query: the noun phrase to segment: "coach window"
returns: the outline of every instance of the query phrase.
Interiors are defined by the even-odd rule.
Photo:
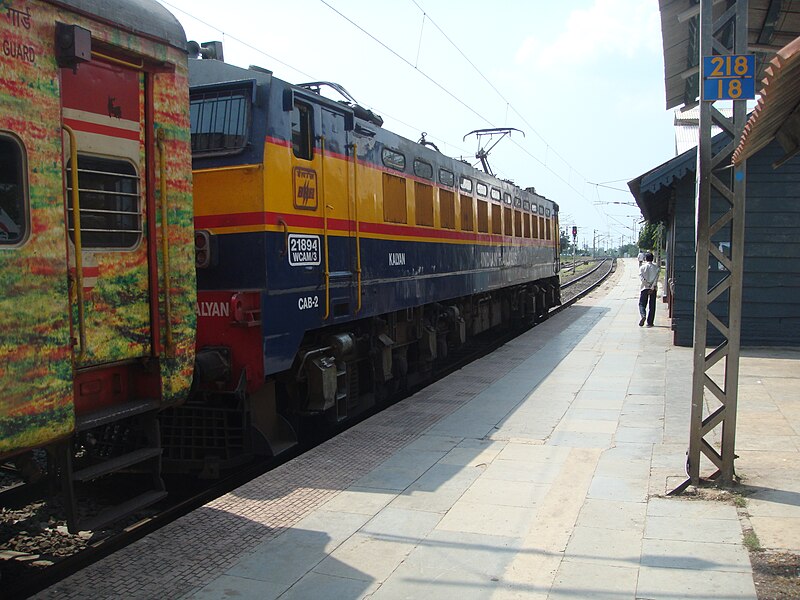
[[[27,234],[28,228],[27,207],[26,164],[22,144],[15,138],[0,134],[0,245],[9,246],[22,244]]]
[[[385,166],[400,171],[405,171],[406,160],[404,155],[398,151],[388,148],[383,148],[382,153],[382,161]]]
[[[499,189],[497,188],[491,188],[491,195],[490,193],[492,200],[494,200],[500,202],[501,200],[501,193]]]
[[[415,159],[413,163],[414,172],[417,176],[425,179],[432,180],[433,178],[433,167],[428,163],[418,159]]]
[[[481,182],[477,182],[476,187],[476,191],[478,195],[482,197],[486,197],[488,194],[488,186],[485,184]]]
[[[311,106],[307,104],[299,102],[295,102],[291,116],[292,138],[293,153],[298,158],[310,161],[313,157],[313,145],[312,141],[313,123],[312,118],[313,114],[313,110]]]
[[[464,192],[471,193],[473,189],[473,183],[471,179],[465,177],[461,177],[459,184],[460,189]]]
[[[191,93],[190,104],[191,148],[193,154],[206,154],[210,153],[221,154],[233,153],[243,150],[247,144],[250,121],[250,89],[229,89],[225,90],[214,89],[210,90],[196,90]]]
[[[455,177],[454,173],[448,170],[444,169],[439,169],[439,182],[444,185],[450,187],[454,187],[455,183]]]
[[[131,249],[138,245],[142,234],[142,219],[139,192],[139,177],[133,165],[126,160],[102,158],[84,155],[78,155],[78,184],[80,191],[80,224],[82,244],[84,248]],[[71,175],[72,165],[70,161],[67,167],[68,226],[71,238],[74,242],[74,232],[72,202]]]

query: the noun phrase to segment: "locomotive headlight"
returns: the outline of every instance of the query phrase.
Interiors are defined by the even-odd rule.
[[[196,268],[207,268],[211,266],[215,266],[217,262],[216,237],[208,231],[204,230],[197,230],[194,235],[195,249],[195,258]]]

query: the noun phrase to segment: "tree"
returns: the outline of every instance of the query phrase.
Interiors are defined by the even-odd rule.
[[[560,231],[560,244],[561,252],[566,253],[571,247],[570,237],[566,229]]]
[[[646,223],[640,231],[638,243],[640,249],[655,250],[661,247],[662,239],[662,229],[660,224],[656,223]]]

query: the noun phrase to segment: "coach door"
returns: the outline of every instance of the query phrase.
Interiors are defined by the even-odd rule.
[[[61,69],[62,113],[65,132],[64,159],[69,262],[71,269],[71,295],[76,365],[82,367],[130,360],[151,355],[151,316],[148,277],[148,249],[145,183],[144,108],[144,76],[139,70],[106,62],[92,61],[78,65],[77,70]]]
[[[351,134],[345,124],[352,121],[352,116],[348,119],[344,113],[321,107],[321,125],[323,138],[321,175],[322,181],[322,200],[325,254],[327,260],[329,303],[329,319],[352,315],[356,309],[355,292],[356,286],[354,256],[355,193],[353,178],[354,161],[350,141]]]

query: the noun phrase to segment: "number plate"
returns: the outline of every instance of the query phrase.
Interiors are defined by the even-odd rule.
[[[288,234],[288,258],[290,266],[319,266],[321,261],[320,237],[315,235],[293,234]]]

